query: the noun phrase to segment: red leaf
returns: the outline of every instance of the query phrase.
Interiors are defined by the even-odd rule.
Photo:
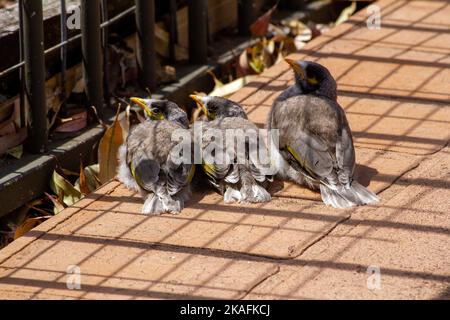
[[[250,29],[252,36],[257,37],[262,37],[266,35],[268,31],[269,25],[270,22],[273,14],[277,8],[277,4],[274,6],[257,20],[250,28]]]

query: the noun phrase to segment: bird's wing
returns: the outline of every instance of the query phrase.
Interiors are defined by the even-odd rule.
[[[159,180],[159,176],[161,168],[159,163],[155,160],[147,156],[143,150],[137,150],[132,159],[130,165],[131,172],[138,185],[143,189],[150,192],[156,192],[156,186]]]
[[[181,164],[177,165],[171,162],[168,167],[167,178],[168,176],[167,183],[167,189],[170,195],[175,195],[188,185],[192,180],[195,173],[195,165],[191,164]]]
[[[323,181],[329,178],[332,174],[334,166],[333,156],[332,156],[328,147],[319,137],[301,131],[296,134],[296,140],[289,143],[286,147],[287,151],[291,154],[306,176],[314,180]]]
[[[192,141],[188,139],[172,145],[167,156],[167,159],[163,168],[167,175],[167,190],[170,195],[174,195],[178,193],[192,181],[195,171],[195,165],[193,164]]]
[[[347,124],[343,127],[341,136],[338,139],[336,146],[336,156],[337,162],[339,169],[339,181],[344,185],[351,184],[355,168],[356,157],[355,156],[355,151],[352,138],[350,129]]]
[[[217,182],[226,178],[231,169],[235,156],[235,154],[226,153],[231,151],[226,149],[224,141],[214,139],[208,140],[207,138],[203,137],[204,140],[201,142],[203,155],[203,161],[202,166],[204,171],[213,183],[217,183]],[[210,125],[209,123],[206,125]]]
[[[233,163],[230,161],[214,161],[211,159],[205,158],[204,157],[202,166],[205,172],[210,179],[214,182],[216,182],[225,179],[230,172],[232,168]],[[216,152],[220,152],[217,150],[223,150],[218,148],[220,146],[216,146]]]

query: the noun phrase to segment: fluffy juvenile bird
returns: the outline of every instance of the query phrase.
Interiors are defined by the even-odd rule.
[[[354,180],[355,162],[355,151],[351,131],[344,111],[337,101],[337,86],[336,82],[328,70],[318,63],[306,61],[295,61],[287,59],[295,74],[295,84],[282,93],[275,101],[270,112],[268,128],[279,130],[279,151],[277,165],[281,177],[292,180],[298,184],[307,185],[312,188],[320,188],[322,198],[325,203],[336,208],[348,208],[353,206],[376,203],[380,200],[377,196]]]
[[[126,187],[140,192],[145,202],[141,213],[148,214],[179,213],[183,208],[185,202],[190,194],[190,183],[194,174],[195,167],[192,163],[190,155],[182,155],[175,146],[180,145],[177,141],[172,141],[172,133],[178,130],[184,130],[186,135],[190,135],[190,131],[187,129],[189,124],[186,113],[174,103],[166,100],[160,100],[134,98],[130,100],[145,111],[147,121],[138,125],[132,129],[126,141],[119,150],[119,167],[118,178]],[[181,156],[187,156],[189,160],[182,162]],[[191,143],[193,139],[187,139],[187,143]],[[193,150],[188,147],[186,150]]]
[[[261,148],[267,148],[259,135],[258,128],[248,120],[245,112],[239,104],[220,97],[203,97],[192,95],[190,96],[204,112],[208,120],[201,123],[202,134],[196,141],[203,156],[202,161],[202,167],[210,182],[224,197],[226,203],[236,202],[249,203],[256,203],[267,202],[271,200],[271,196],[264,187],[272,178],[267,172],[263,162],[256,156]],[[200,123],[197,122],[194,128]]]

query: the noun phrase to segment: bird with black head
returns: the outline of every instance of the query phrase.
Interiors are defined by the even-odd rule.
[[[337,208],[347,208],[359,205],[371,204],[379,202],[378,197],[373,193],[361,185],[354,179],[356,162],[355,150],[351,130],[344,111],[337,101],[337,83],[327,68],[317,63],[308,61],[296,61],[285,59],[295,73],[295,84],[280,94],[274,103],[269,115],[268,126],[269,130],[278,129],[279,140],[277,144],[279,151],[275,160],[280,177],[314,189],[320,189],[323,202]]]

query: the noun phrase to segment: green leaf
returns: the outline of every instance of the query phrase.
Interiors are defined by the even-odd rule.
[[[7,151],[7,154],[17,159],[21,159],[23,154],[23,145],[19,145],[19,146],[13,148]]]
[[[84,168],[85,184],[88,189],[92,192],[98,189],[101,185],[99,178],[99,166],[100,165],[97,164]],[[79,179],[76,184],[80,186],[81,184],[81,179]]]
[[[54,171],[52,176],[51,185],[52,190],[56,195],[60,196],[65,205],[71,206],[77,202],[82,199],[82,195],[80,191],[76,190],[74,186],[68,181],[63,177],[55,171]]]

